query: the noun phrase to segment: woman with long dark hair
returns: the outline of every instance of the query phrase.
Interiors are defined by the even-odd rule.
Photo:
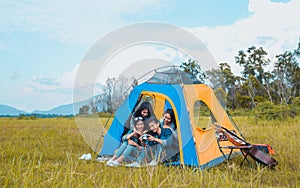
[[[163,128],[173,128],[171,129],[176,130],[177,128],[175,117],[173,109],[168,109],[164,112],[163,117],[160,121],[161,126],[163,126]]]
[[[139,117],[143,117],[145,121],[146,120],[149,119],[153,114],[152,104],[151,106],[150,102],[146,101],[145,100],[133,114],[133,118]]]

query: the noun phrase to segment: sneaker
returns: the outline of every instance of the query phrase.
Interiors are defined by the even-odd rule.
[[[112,162],[107,165],[109,166],[118,166],[119,164],[120,163],[116,160],[112,161]]]
[[[126,167],[140,167],[140,165],[136,162],[126,165]]]
[[[79,159],[80,160],[84,160],[85,159],[87,154],[83,154]]]
[[[113,161],[114,160],[110,159],[106,162],[106,165],[110,166],[110,165]]]
[[[84,160],[91,160],[92,158],[91,154],[89,152],[87,155],[86,153]]]
[[[150,166],[156,166],[158,163],[154,160],[153,160],[147,165]]]

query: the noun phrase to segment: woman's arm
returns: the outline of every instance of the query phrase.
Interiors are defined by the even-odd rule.
[[[134,137],[134,135],[136,132],[134,129],[133,132],[129,134],[127,134],[126,139],[129,140],[133,135]]]
[[[122,141],[128,141],[134,134],[134,130],[131,129],[129,132],[122,137]]]
[[[153,137],[154,136],[150,135],[149,134],[148,141],[158,142],[156,143],[163,144],[163,141],[161,139]]]
[[[167,140],[170,140],[170,136],[172,136],[172,132],[171,129],[167,128],[169,129],[162,129],[162,133],[161,138],[156,138],[150,135],[148,139],[150,141],[154,141],[160,144],[162,144],[162,146],[166,146],[168,144]]]
[[[128,144],[136,147],[140,150],[142,149],[140,145],[132,140],[128,140]]]

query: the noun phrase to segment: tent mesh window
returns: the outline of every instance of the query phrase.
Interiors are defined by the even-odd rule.
[[[157,83],[164,84],[200,84],[201,82],[194,76],[178,69],[174,67],[171,68],[165,71],[161,71],[161,72],[156,71],[152,78],[151,78],[146,82],[150,83],[152,83],[159,84]]]
[[[194,104],[194,124],[198,127],[204,129],[205,129],[212,126],[213,123],[216,122],[215,118],[206,104],[200,100],[197,100]]]

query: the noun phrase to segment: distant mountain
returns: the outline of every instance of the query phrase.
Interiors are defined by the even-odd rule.
[[[72,104],[65,104],[67,105],[63,105],[59,106],[47,111],[44,111],[36,110],[31,113],[35,114],[50,114],[65,115],[73,114],[73,108]]]
[[[17,116],[21,114],[34,114],[53,115],[75,115],[79,113],[79,110],[82,106],[87,105],[88,105],[93,98],[92,98],[79,102],[73,104],[73,103],[62,105],[59,106],[54,108],[47,111],[44,111],[36,110],[32,112],[29,112],[23,111],[7,105],[0,105],[0,116],[7,116],[5,115],[12,116]],[[75,114],[73,111],[73,106],[74,104],[74,108]]]
[[[38,114],[48,114],[65,115],[75,115],[79,113],[79,108],[80,108],[85,105],[90,104],[88,103],[92,100],[91,99],[87,99],[87,100],[79,102],[73,104],[73,103],[62,105],[59,106],[47,111],[42,111],[36,110],[31,113]],[[73,106],[74,104],[74,108],[75,114],[73,111]]]
[[[28,112],[23,111],[13,107],[6,105],[0,105],[0,115],[6,115],[15,116],[21,114],[27,114]]]

